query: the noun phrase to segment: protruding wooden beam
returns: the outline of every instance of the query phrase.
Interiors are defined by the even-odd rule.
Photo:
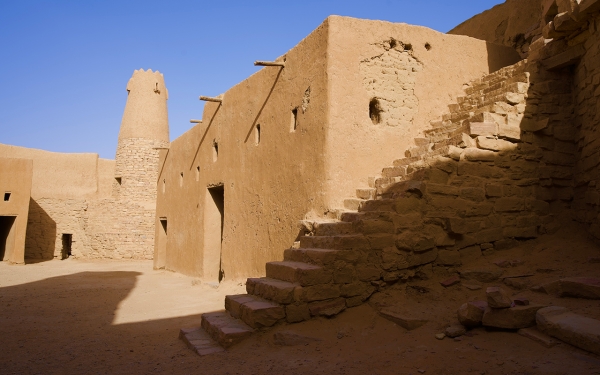
[[[280,62],[262,61],[255,61],[254,64],[256,66],[272,66],[285,67],[285,62]]]
[[[222,99],[221,98],[211,97],[201,96],[200,95],[199,100],[212,102],[216,102],[221,103],[222,101]]]
[[[197,124],[202,123],[202,120],[192,119],[190,119],[190,123],[194,123]]]

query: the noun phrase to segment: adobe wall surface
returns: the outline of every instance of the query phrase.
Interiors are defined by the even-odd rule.
[[[8,158],[0,157],[0,219],[2,219],[2,228],[0,228],[1,242],[6,239],[6,243],[0,244],[0,249],[4,250],[0,260],[18,264],[24,263],[24,258],[25,240],[32,183],[32,160],[13,158]],[[14,217],[14,222],[11,218]]]
[[[541,4],[542,0],[507,0],[507,1],[481,13],[465,21],[448,32],[448,34],[459,35],[464,35],[494,43],[511,47],[518,51],[522,57],[527,57],[528,50],[533,38],[541,34],[540,22],[542,10]]]
[[[330,118],[327,130],[327,179],[326,196],[329,207],[340,207],[344,198],[352,196],[356,187],[366,185],[365,176],[373,175],[392,158],[401,156],[413,143],[447,107],[449,101],[460,95],[464,84],[518,61],[520,57],[509,48],[493,45],[467,37],[446,35],[424,27],[333,16],[328,19],[330,24],[328,68],[330,96],[329,108]],[[377,100],[381,110],[381,117],[377,122],[370,118],[370,101]]]
[[[52,152],[36,149],[0,144],[0,157],[20,158],[33,160],[34,166],[31,196],[35,198],[58,198],[65,199],[110,197],[105,188],[108,183],[112,184],[114,169],[114,161],[99,158],[97,154],[91,153],[84,153],[76,154]],[[99,186],[104,186],[104,189],[99,189]]]
[[[203,122],[172,142],[164,163],[160,168],[156,221],[155,265],[186,274],[205,277],[205,281],[217,281],[219,270],[223,271],[226,278],[231,279],[264,273],[264,262],[282,257],[281,248],[290,245],[298,235],[297,220],[313,210],[316,214],[324,211],[324,165],[328,103],[327,78],[327,40],[329,24],[325,22],[284,56],[285,68],[266,67],[226,92],[222,104],[207,102],[202,118]],[[214,202],[207,188],[222,186],[225,199],[222,248],[222,256],[219,251],[220,224],[209,217],[207,211]],[[166,251],[160,249],[160,218],[167,218]],[[256,132],[260,125],[260,143]],[[296,112],[296,127],[292,124]]]

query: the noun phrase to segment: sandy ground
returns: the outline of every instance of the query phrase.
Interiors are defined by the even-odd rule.
[[[485,298],[484,288],[495,283],[482,285],[483,289],[472,291],[459,284],[446,289],[438,284],[455,270],[437,267],[430,279],[388,286],[371,298],[369,304],[345,311],[332,320],[322,318],[294,325],[281,325],[257,334],[226,352],[201,358],[188,349],[178,338],[179,328],[198,326],[202,312],[222,310],[224,295],[244,292],[242,283],[224,283],[217,290],[201,284],[194,279],[164,271],[153,271],[151,261],[82,261],[70,259],[17,266],[0,264],[0,345],[2,349],[1,374],[378,374],[600,374],[600,358],[563,343],[550,349],[513,332],[476,329],[458,339],[437,340],[434,336],[456,320],[455,311],[465,301]],[[488,255],[479,261],[479,267],[500,259],[523,260],[523,265],[505,270],[506,274],[529,273],[535,275],[521,280],[531,286],[564,276],[600,276],[600,264],[588,261],[592,257],[600,257],[600,248],[588,240],[583,232],[568,228],[556,235],[525,242],[516,248]],[[600,301],[553,297],[527,290],[520,291],[503,286],[515,296],[527,297],[534,303],[562,305],[587,316],[600,319]],[[429,323],[413,331],[407,331],[377,314],[382,306],[429,318]],[[277,344],[273,338],[274,332],[289,331],[317,340],[293,346]]]

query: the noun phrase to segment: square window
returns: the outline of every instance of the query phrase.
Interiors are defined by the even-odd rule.
[[[4,201],[7,202],[9,201],[11,196],[11,192],[5,192],[4,195]]]

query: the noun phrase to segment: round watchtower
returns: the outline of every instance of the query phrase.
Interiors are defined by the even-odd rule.
[[[155,204],[158,173],[159,152],[157,148],[169,147],[169,131],[167,105],[168,92],[165,86],[163,75],[157,71],[139,69],[135,70],[127,85],[128,95],[120,130],[116,155],[115,180],[113,194],[117,199],[140,203]]]

